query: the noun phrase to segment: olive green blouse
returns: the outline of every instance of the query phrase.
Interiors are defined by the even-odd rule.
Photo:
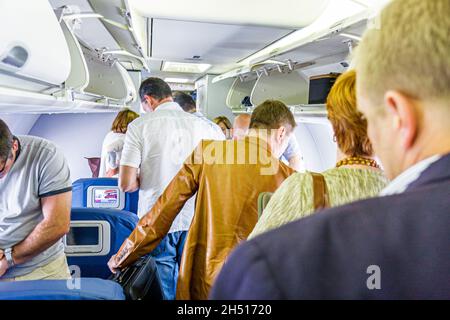
[[[295,173],[285,180],[273,195],[263,213],[252,232],[248,238],[252,238],[262,233],[278,227],[285,224],[309,215],[314,211],[313,200],[313,185],[311,173],[305,173]],[[386,177],[381,172],[370,169],[362,169],[342,168],[329,169],[323,173],[328,189],[330,206],[338,206],[362,199],[376,196],[387,185],[388,181]]]

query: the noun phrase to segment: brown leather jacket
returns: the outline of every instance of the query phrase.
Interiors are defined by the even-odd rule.
[[[247,237],[257,223],[257,197],[262,192],[274,192],[278,187],[294,170],[272,157],[265,141],[257,138],[248,137],[244,140],[212,141],[202,141],[192,154],[185,162],[182,168],[167,187],[154,206],[140,221],[137,227],[123,244],[115,258],[121,268],[135,262],[139,257],[152,251],[167,233],[172,223],[186,201],[197,192],[195,212],[187,237],[182,257],[177,288],[177,299],[207,299],[209,291],[225,260],[233,248]]]

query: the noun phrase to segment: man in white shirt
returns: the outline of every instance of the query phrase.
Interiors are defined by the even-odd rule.
[[[132,192],[139,189],[138,216],[142,217],[151,209],[168,184],[181,168],[184,161],[202,139],[217,140],[225,139],[221,131],[219,136],[216,131],[202,119],[186,112],[173,100],[171,90],[167,83],[158,78],[147,78],[141,85],[139,91],[142,107],[147,113],[129,124],[120,164],[119,185],[124,192]],[[194,196],[185,205],[173,223],[168,234],[151,254],[155,257],[164,292],[166,299],[174,299],[178,274],[179,265],[187,232],[190,226],[194,211]]]

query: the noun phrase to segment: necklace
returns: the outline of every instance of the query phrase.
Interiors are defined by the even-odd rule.
[[[361,157],[348,157],[350,158],[346,158],[336,163],[336,168],[346,165],[364,165],[380,169],[380,167],[376,161],[372,159],[369,159]]]

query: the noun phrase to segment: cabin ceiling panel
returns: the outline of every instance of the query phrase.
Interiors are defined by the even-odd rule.
[[[214,65],[234,63],[263,48],[268,44],[281,38],[293,31],[289,29],[262,27],[219,24],[157,19],[153,19],[153,25],[152,48],[152,58],[183,62],[190,62],[195,61],[194,56],[199,56],[198,62],[207,63]]]

